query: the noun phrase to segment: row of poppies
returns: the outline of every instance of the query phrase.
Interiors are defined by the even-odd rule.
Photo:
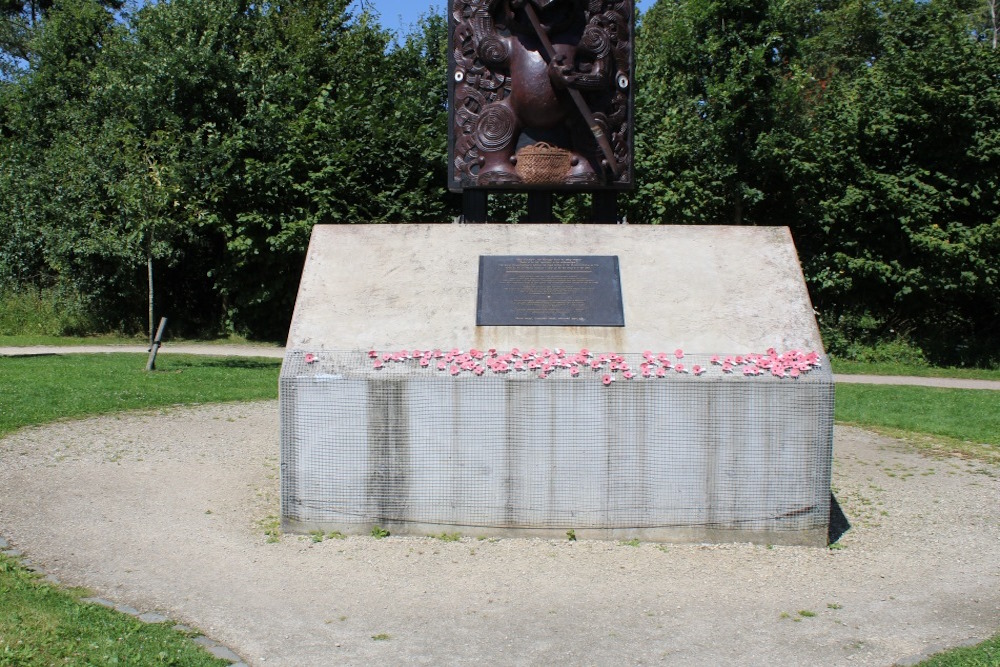
[[[521,350],[517,348],[503,352],[494,349],[480,350],[474,348],[466,351],[455,348],[426,350],[415,349],[392,352],[369,351],[368,356],[375,370],[381,370],[392,364],[415,363],[424,368],[431,368],[457,376],[467,372],[480,377],[487,373],[500,374],[531,372],[544,379],[561,370],[567,370],[572,377],[577,377],[586,370],[601,374],[603,384],[609,385],[620,377],[629,380],[637,378],[665,378],[669,372],[703,376],[709,369],[698,364],[683,364],[684,350],[676,349],[673,353],[645,351],[637,368],[633,368],[621,353],[593,353],[587,349],[571,352],[558,348],[531,349]],[[743,355],[713,355],[708,363],[724,374],[740,373],[748,377],[767,375],[779,378],[797,378],[821,366],[820,355],[813,351],[791,350],[779,353],[773,347],[765,353],[750,353]],[[303,359],[308,365],[319,360],[315,354],[307,353]]]

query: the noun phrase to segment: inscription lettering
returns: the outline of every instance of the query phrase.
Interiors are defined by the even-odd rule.
[[[478,326],[624,326],[618,259],[614,256],[481,256],[476,320]]]

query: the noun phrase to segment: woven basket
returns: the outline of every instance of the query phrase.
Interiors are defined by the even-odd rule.
[[[542,142],[525,146],[517,153],[516,171],[525,184],[541,184],[562,182],[570,170],[572,155],[570,151]]]

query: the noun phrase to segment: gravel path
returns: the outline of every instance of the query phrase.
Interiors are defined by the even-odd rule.
[[[902,376],[860,375],[835,374],[835,382],[856,384],[906,385],[964,389],[1000,390],[1000,381],[967,379]],[[284,348],[279,346],[204,344],[193,343],[191,344],[169,344],[162,347],[157,354],[193,354],[219,356],[263,357],[284,358]],[[136,345],[97,345],[64,347],[52,346],[16,347],[0,347],[0,356],[36,356],[57,354],[129,352],[134,353],[148,353],[148,347]]]
[[[0,533],[46,570],[68,583],[89,586],[101,596],[191,624],[235,650],[251,665],[491,664],[516,665],[887,665],[938,648],[993,634],[1000,625],[1000,469],[957,458],[931,459],[911,452],[903,443],[851,428],[837,428],[834,482],[838,497],[854,526],[836,550],[745,545],[669,545],[506,539],[501,540],[355,537],[318,543],[293,535],[268,544],[264,531],[278,513],[278,406],[275,402],[203,407],[90,419],[25,429],[0,441]]]

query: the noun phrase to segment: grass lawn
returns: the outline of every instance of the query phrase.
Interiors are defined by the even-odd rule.
[[[1000,380],[1000,369],[943,368],[928,366],[898,363],[875,363],[850,361],[833,358],[831,360],[832,369],[835,373],[846,374],[890,375],[905,376],[954,378],[963,379]]]
[[[950,650],[936,655],[920,663],[916,667],[1000,667],[1000,633],[990,639],[975,646]]]
[[[948,389],[910,386],[843,384],[836,385],[836,399],[835,418],[839,422],[869,427],[941,436],[958,441],[990,446],[996,453],[1000,453],[1000,391]]]
[[[0,555],[0,667],[20,667],[58,665],[125,665],[134,666],[221,667],[231,663],[215,658],[169,624],[146,624],[134,618],[94,604],[86,604],[78,601],[88,593],[78,589],[69,590],[52,585],[22,567],[14,560]]]
[[[80,337],[56,336],[42,335],[0,335],[0,347],[18,347],[49,346],[66,347],[80,345],[148,345],[148,339],[144,337],[127,337],[111,335]]]
[[[0,436],[24,426],[44,423],[60,419],[182,404],[276,399],[280,359],[213,357],[171,354],[157,357],[157,371],[145,372],[146,354],[82,354],[74,355],[27,357],[0,357]]]

